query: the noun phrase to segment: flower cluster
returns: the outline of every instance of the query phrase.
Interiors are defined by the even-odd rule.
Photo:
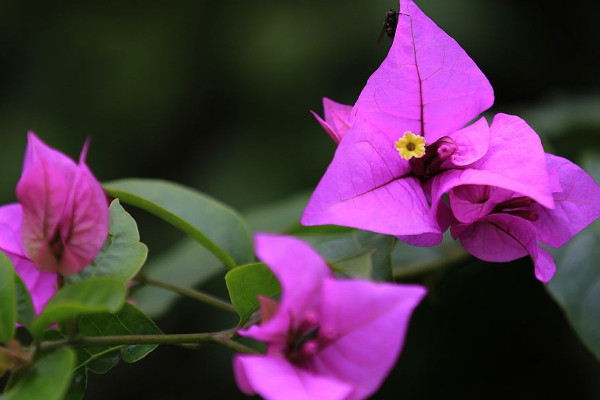
[[[600,216],[600,188],[585,172],[568,160],[545,153],[538,136],[520,117],[503,114],[496,115],[490,126],[484,117],[465,126],[493,104],[493,90],[487,79],[459,45],[438,27],[410,0],[401,0],[395,38],[388,55],[376,72],[371,76],[353,107],[324,99],[325,119],[316,118],[339,146],[331,163],[316,189],[302,217],[304,225],[336,224],[393,235],[410,244],[430,247],[441,242],[443,232],[451,227],[452,235],[460,240],[466,250],[477,257],[490,261],[509,261],[529,254],[534,261],[536,277],[543,282],[550,281],[556,268],[551,256],[540,244],[559,247]]]
[[[39,313],[51,296],[56,292],[58,275],[72,275],[89,265],[99,251],[108,234],[108,203],[101,186],[84,162],[88,146],[85,144],[78,163],[61,153],[47,146],[34,133],[29,133],[22,174],[16,189],[18,204],[11,204],[0,207],[0,249],[12,260],[16,271],[30,291],[36,312]]]
[[[378,388],[393,365],[403,345],[410,315],[425,294],[425,289],[416,285],[398,285],[357,280],[341,280],[335,278],[326,264],[308,245],[294,238],[261,234],[255,237],[256,252],[259,259],[267,264],[282,284],[282,297],[279,303],[272,299],[260,298],[262,322],[238,333],[267,343],[267,355],[238,355],[234,361],[234,371],[239,386],[247,395],[258,394],[267,399],[306,400],[312,399],[357,400],[366,398]]]

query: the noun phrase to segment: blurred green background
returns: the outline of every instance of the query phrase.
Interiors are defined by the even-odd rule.
[[[28,130],[34,130],[44,141],[76,158],[86,137],[93,138],[88,163],[102,182],[123,177],[152,177],[172,180],[197,188],[243,211],[314,188],[332,156],[335,147],[308,113],[309,108],[321,112],[321,96],[351,104],[387,52],[390,41],[376,42],[386,9],[397,8],[396,1],[302,1],[206,2],[201,0],[48,2],[3,0],[0,4],[0,155],[0,203],[13,202]],[[600,399],[600,364],[580,343],[560,310],[532,274],[528,259],[500,266],[475,262],[454,269],[440,279],[428,282],[432,295],[415,314],[403,357],[375,399],[437,399],[441,398]],[[519,113],[540,133],[547,149],[576,161],[583,151],[600,151],[600,25],[600,3],[587,0],[555,8],[541,1],[493,0],[421,0],[417,4],[467,51],[493,84],[497,96],[493,112]],[[136,365],[121,365],[104,376],[90,376],[88,399],[236,399],[245,397],[237,391],[230,370],[230,352],[213,347],[195,353],[176,348],[161,348]],[[182,301],[157,323],[167,332],[209,331],[229,326],[233,322],[193,302]],[[154,256],[181,237],[158,221],[132,209],[140,224],[141,236]],[[225,296],[221,276],[208,283],[208,289]]]

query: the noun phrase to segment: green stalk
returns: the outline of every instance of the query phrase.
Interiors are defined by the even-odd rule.
[[[63,346],[82,347],[138,345],[187,345],[183,347],[193,348],[193,345],[206,342],[216,343],[236,351],[246,353],[256,353],[256,351],[246,346],[236,342],[229,337],[233,334],[232,330],[209,333],[183,334],[149,335],[123,335],[101,336],[83,336],[73,339],[67,339],[55,341],[46,341],[39,344],[40,350],[46,350],[58,348]]]
[[[167,282],[139,274],[135,279],[141,283],[164,289],[178,294],[213,306],[233,313],[237,313],[233,305],[226,301],[205,293]]]

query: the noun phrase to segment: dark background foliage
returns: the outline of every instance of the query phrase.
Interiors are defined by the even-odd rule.
[[[335,150],[307,110],[321,110],[322,95],[351,104],[387,52],[390,42],[376,43],[385,10],[398,7],[396,1],[297,1],[213,2],[182,0],[165,1],[41,2],[7,0],[0,2],[0,161],[0,202],[14,202],[14,186],[19,177],[27,130],[36,131],[46,142],[75,157],[86,137],[92,136],[89,164],[101,181],[131,176],[164,178],[190,185],[242,210],[313,188]],[[437,399],[441,398],[590,399],[600,397],[600,363],[582,346],[559,309],[532,273],[528,259],[504,265],[465,264],[428,279],[431,295],[415,314],[402,358],[376,398]],[[590,0],[554,7],[544,1],[424,0],[417,2],[426,13],[461,44],[489,78],[497,96],[493,111],[520,113],[540,132],[546,147],[575,161],[582,150],[599,150],[600,114],[600,28],[597,23],[600,5]],[[91,376],[87,399],[221,399],[244,398],[236,389],[230,370],[230,353],[214,347],[195,352],[174,348],[161,348],[136,365],[122,365],[104,376]],[[232,324],[219,314],[186,300],[157,322],[167,333],[215,330]],[[175,232],[136,211],[143,239],[155,254],[179,237]],[[224,296],[222,279],[212,281],[207,287]]]

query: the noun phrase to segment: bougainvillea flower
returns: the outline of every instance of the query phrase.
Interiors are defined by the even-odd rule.
[[[39,270],[45,272],[57,272],[64,275],[73,274],[87,266],[94,259],[108,235],[108,203],[102,188],[85,163],[87,142],[83,149],[78,163],[58,151],[46,146],[34,133],[29,133],[23,171],[17,186],[17,198],[23,209],[23,217],[21,230],[25,252]]]
[[[38,315],[48,301],[56,291],[57,279],[57,273],[45,273],[38,270],[27,256],[22,244],[21,229],[22,210],[20,204],[11,204],[0,207],[0,248],[11,260],[17,273],[25,284],[31,296],[36,313]]]
[[[241,335],[266,342],[267,350],[266,355],[238,355],[234,360],[234,370],[237,382],[242,391],[249,395],[258,394],[268,400],[311,400],[315,399],[348,400],[364,399],[376,391],[394,364],[403,344],[411,313],[425,294],[425,289],[415,285],[397,285],[357,280],[340,280],[335,278],[323,260],[308,245],[297,239],[282,236],[256,235],[256,250],[258,257],[269,266],[281,283],[282,295],[280,304],[271,299],[261,299],[262,323],[240,331]]]
[[[540,244],[556,247],[560,247],[600,216],[600,188],[589,175],[576,165],[565,159],[549,154],[545,157],[552,181],[555,209],[546,208],[531,198],[518,193],[491,186],[471,185],[458,186],[450,191],[449,196],[452,211],[455,218],[451,231],[454,238],[458,238],[469,253],[483,260],[499,262],[510,261],[528,255],[532,258],[535,268],[535,276],[545,284],[551,280],[556,268],[552,257]]]
[[[352,106],[341,104],[327,98],[323,98],[324,120],[314,112],[310,111],[313,115],[336,144],[339,144],[342,138],[350,127],[350,113],[352,109]]]
[[[332,162],[313,195],[302,218],[302,223],[308,225],[337,224],[394,235],[414,244],[431,245],[440,241],[443,228],[438,220],[430,215],[429,196],[423,189],[424,182],[447,168],[468,166],[486,154],[489,138],[489,128],[483,119],[468,127],[459,129],[493,104],[493,91],[487,79],[459,45],[424,15],[411,0],[402,0],[395,38],[388,55],[376,72],[371,76],[348,117],[349,130],[345,133]],[[406,160],[396,145],[409,133],[421,136],[426,146],[425,156]],[[326,116],[327,125],[333,125]]]

